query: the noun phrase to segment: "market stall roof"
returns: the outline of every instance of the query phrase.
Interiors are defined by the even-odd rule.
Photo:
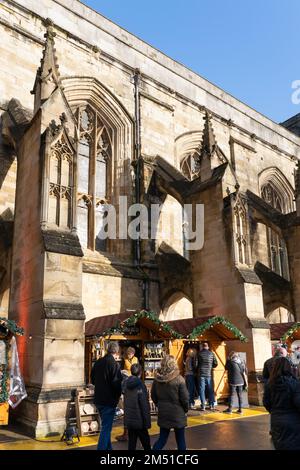
[[[23,335],[24,333],[24,329],[20,327],[18,327],[15,321],[4,317],[0,317],[0,331],[6,334],[8,334],[10,333],[14,335]]]
[[[167,323],[180,334],[186,338],[191,339],[195,339],[204,334],[208,330],[212,328],[220,338],[228,340],[233,340],[238,339],[246,343],[247,339],[243,334],[243,333],[224,317],[218,316],[207,316],[205,317],[200,317],[187,319],[177,320],[171,321]]]
[[[113,334],[122,334],[124,328],[133,326],[138,323],[154,332],[159,333],[162,337],[173,338],[180,338],[181,336],[172,326],[165,322],[162,322],[154,312],[143,310],[141,311],[129,311],[111,315],[95,318],[86,322],[85,329],[85,333],[86,337],[99,336],[109,336]]]
[[[288,340],[293,341],[297,339],[300,339],[300,322],[295,322],[297,323],[288,323],[284,324],[289,326],[288,327],[281,337],[281,341],[286,341]]]
[[[276,340],[280,340],[285,333],[294,325],[294,322],[288,322],[286,323],[280,323],[270,324],[270,328],[271,340],[275,341]]]

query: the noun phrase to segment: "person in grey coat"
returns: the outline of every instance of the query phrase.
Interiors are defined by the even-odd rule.
[[[154,403],[158,408],[158,419],[157,423],[160,428],[160,434],[158,439],[153,446],[153,450],[159,450],[163,449],[167,442],[171,428],[174,429],[178,450],[186,450],[185,433],[185,428],[187,424],[187,419],[186,414],[189,408],[189,394],[184,379],[181,375],[174,356],[166,355],[161,362],[161,366],[156,372],[151,392],[151,397]]]
[[[142,369],[141,365],[137,363],[131,366],[131,376],[126,381],[124,389],[124,424],[128,432],[129,443],[128,444],[128,450],[136,450],[137,439],[139,438],[145,451],[151,451],[150,439],[148,429],[151,428],[151,423],[150,406],[146,387],[141,379]]]

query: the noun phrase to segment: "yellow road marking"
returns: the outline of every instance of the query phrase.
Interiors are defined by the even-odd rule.
[[[97,445],[98,439],[98,435],[95,436],[81,437],[79,443],[74,439],[74,445],[68,446],[65,442],[61,442],[60,439],[46,438],[37,440],[29,439],[16,441],[14,442],[0,443],[0,450],[66,450],[83,447],[93,446]],[[251,417],[268,414],[262,406],[249,409],[244,409],[242,415],[233,412],[232,414],[225,414],[222,412],[203,413],[196,416],[188,416],[188,428],[202,425],[211,424],[220,421],[248,418]],[[123,426],[114,426],[112,432],[112,442],[116,442],[116,436],[123,433]],[[159,428],[155,422],[153,422],[148,434],[155,435],[159,433]]]

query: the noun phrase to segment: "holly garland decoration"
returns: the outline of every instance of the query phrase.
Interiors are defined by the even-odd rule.
[[[282,341],[284,341],[288,339],[289,338],[293,339],[293,333],[298,330],[300,329],[300,322],[295,322],[297,323],[293,324],[281,338]]]
[[[15,335],[23,335],[24,333],[24,329],[20,327],[19,328],[14,320],[11,320],[4,317],[0,317],[0,326],[1,326],[9,332],[10,332]]]
[[[109,336],[118,333],[122,333],[125,328],[131,327],[135,326],[139,319],[144,318],[149,320],[159,327],[159,330],[170,335],[172,337],[178,339],[182,338],[183,336],[173,329],[169,324],[165,323],[160,320],[155,312],[144,310],[135,313],[125,320],[123,321],[118,321],[115,326],[103,332],[101,336]]]
[[[242,342],[247,342],[248,340],[243,334],[243,333],[224,317],[216,316],[215,316],[206,321],[202,324],[194,328],[192,332],[188,335],[187,339],[195,339],[200,336],[207,330],[217,324],[221,324],[223,325],[234,334],[235,338],[237,338]]]

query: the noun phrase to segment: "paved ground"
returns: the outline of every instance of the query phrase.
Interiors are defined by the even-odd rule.
[[[208,424],[191,427],[186,430],[186,439],[188,450],[273,450],[269,434],[269,415],[260,415],[256,417],[218,421]],[[172,450],[177,448],[174,434],[172,431],[165,450]],[[127,443],[114,442],[113,446],[114,450],[127,450]],[[88,447],[82,447],[77,450],[95,450],[97,446],[90,446]],[[151,443],[154,444],[157,436],[151,436]]]
[[[209,450],[224,449],[235,450],[239,449],[252,450],[272,449],[268,431],[269,431],[269,417],[264,408],[258,407],[252,407],[249,409],[245,409],[242,416],[236,413],[229,415],[223,413],[225,406],[219,405],[216,412],[210,412],[190,411],[188,417],[188,427],[186,431],[186,439],[189,449],[205,449]],[[91,450],[96,449],[96,445],[98,440],[98,436],[84,437],[80,438],[80,443],[75,443],[74,446],[68,446],[63,442],[61,442],[59,436],[55,437],[38,440],[29,438],[22,434],[19,428],[10,426],[0,428],[0,450]],[[119,450],[127,450],[127,443],[120,443],[116,441],[115,437],[122,432],[122,419],[115,423],[112,434],[112,440],[114,449]],[[160,430],[156,423],[156,417],[153,417],[153,421],[151,431],[151,440],[153,444]],[[172,432],[166,449],[176,449],[176,444],[175,439]]]

